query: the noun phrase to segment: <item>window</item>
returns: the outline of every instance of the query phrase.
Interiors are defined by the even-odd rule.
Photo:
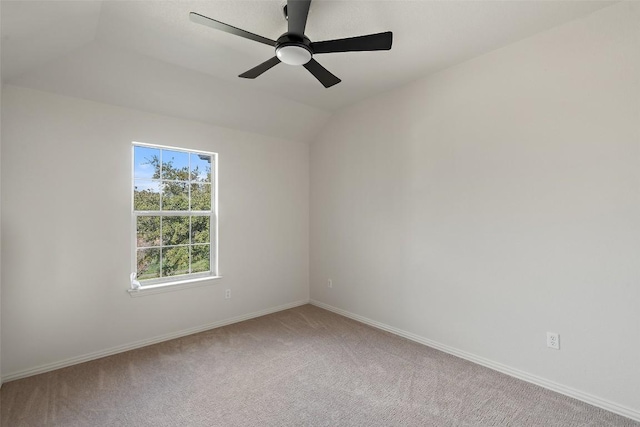
[[[217,154],[176,148],[137,143],[133,143],[132,195],[134,240],[133,254],[135,269],[132,279],[132,288],[155,287],[182,283],[202,278],[210,278],[217,275],[217,209],[216,178]]]

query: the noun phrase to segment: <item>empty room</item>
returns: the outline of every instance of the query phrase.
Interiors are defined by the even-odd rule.
[[[0,423],[1,427],[96,426],[640,426],[640,1],[416,0],[0,1],[0,188]]]

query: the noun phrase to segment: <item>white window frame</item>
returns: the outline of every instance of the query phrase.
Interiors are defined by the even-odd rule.
[[[131,231],[132,240],[131,249],[132,270],[131,281],[131,288],[128,292],[133,296],[150,291],[174,290],[177,288],[197,286],[213,279],[220,278],[218,260],[219,256],[218,243],[218,153],[179,147],[169,146],[133,141],[131,149]],[[210,211],[191,211],[191,207],[184,211],[136,211],[134,203],[135,189],[135,147],[144,147],[183,152],[191,154],[200,154],[211,156],[211,189],[212,193]],[[137,217],[142,216],[195,216],[209,216],[210,220],[209,234],[210,256],[210,271],[186,274],[145,280],[141,283],[136,279],[137,271]],[[160,247],[163,247],[162,242],[162,236],[160,236]],[[160,196],[161,204],[162,209],[162,196]],[[192,188],[189,184],[189,193]],[[162,165],[162,157],[160,161]]]

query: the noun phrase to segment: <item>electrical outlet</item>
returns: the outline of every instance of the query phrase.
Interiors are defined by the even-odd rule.
[[[547,347],[558,350],[560,349],[559,334],[557,333],[551,332],[547,332]]]
[[[328,288],[332,288],[332,279],[328,279],[328,280],[327,284]]]
[[[231,297],[231,289],[226,289],[225,292],[225,299],[230,299]]]

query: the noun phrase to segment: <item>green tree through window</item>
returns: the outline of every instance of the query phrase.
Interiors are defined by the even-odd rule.
[[[137,279],[144,285],[167,281],[181,280],[193,276],[211,275],[215,273],[215,246],[212,242],[212,228],[215,224],[214,171],[216,154],[134,144],[133,197],[133,210],[136,228],[135,243]]]

